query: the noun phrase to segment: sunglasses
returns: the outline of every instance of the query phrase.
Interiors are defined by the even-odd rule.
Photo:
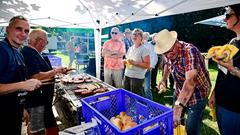
[[[236,15],[233,13],[229,14],[225,14],[225,16],[226,20],[230,19],[232,15]]]
[[[112,35],[117,35],[119,33],[117,32],[111,32]]]
[[[136,32],[131,35],[138,36],[136,35],[141,35],[141,33],[140,32]]]

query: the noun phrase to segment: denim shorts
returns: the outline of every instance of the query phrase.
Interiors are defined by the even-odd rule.
[[[30,118],[29,123],[30,133],[34,133],[45,130],[44,121],[44,106],[40,106],[32,108],[27,108],[29,115],[29,120]]]

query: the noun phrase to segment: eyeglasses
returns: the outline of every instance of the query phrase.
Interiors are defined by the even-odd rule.
[[[117,35],[119,33],[117,32],[111,32],[112,35]]]
[[[236,15],[233,13],[229,14],[225,14],[225,16],[226,20],[230,19],[232,15]]]
[[[38,39],[43,41],[47,44],[48,44],[48,40],[47,40],[43,38],[39,38],[41,37],[37,38]]]

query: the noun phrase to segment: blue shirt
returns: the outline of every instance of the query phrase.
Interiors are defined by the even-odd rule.
[[[11,47],[7,39],[2,40],[4,41],[0,41],[0,83],[12,83],[25,80],[26,78],[25,72],[24,74],[23,72],[21,76],[20,74],[21,74],[19,70],[20,70],[19,67],[23,67],[24,68],[25,64],[24,63],[23,57],[19,50],[17,48]]]
[[[38,51],[25,45],[21,51],[24,57],[25,63],[27,67],[28,75],[31,76],[37,74],[41,72],[45,72],[51,70],[51,67],[47,61],[46,62],[42,55],[37,52]],[[32,92],[29,92],[27,96],[27,101],[26,106],[29,107],[35,107],[39,106],[44,105],[45,99],[46,101],[45,95],[48,95],[49,93],[53,93],[54,87],[54,85],[46,85],[42,86],[38,89]]]
[[[26,75],[25,66],[23,61],[23,57],[17,48],[12,47],[8,40],[4,39],[3,41],[0,41],[0,82],[1,84],[5,84],[17,82],[22,81],[26,79]],[[1,95],[0,96],[0,106],[1,108],[0,115],[1,125],[1,132],[2,132],[14,135],[20,135],[21,133],[21,128],[23,107],[20,103],[20,99],[23,99],[18,97],[19,91],[18,91],[10,93]]]

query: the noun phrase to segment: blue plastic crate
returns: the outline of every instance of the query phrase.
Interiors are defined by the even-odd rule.
[[[121,134],[128,135],[173,135],[173,113],[172,109],[142,97],[127,91],[123,89],[119,89],[111,91],[105,93],[88,97],[82,99],[82,111],[85,122],[90,122],[92,118],[96,119],[99,125],[102,135],[123,135]],[[132,117],[135,122],[137,122],[137,126],[125,131],[121,131],[115,126],[110,122],[110,118],[116,116],[122,111],[126,112],[130,116]],[[151,128],[147,130],[145,128],[151,126]]]
[[[51,65],[53,68],[62,67],[62,59],[59,57],[52,55],[48,55],[48,57],[50,61]]]

